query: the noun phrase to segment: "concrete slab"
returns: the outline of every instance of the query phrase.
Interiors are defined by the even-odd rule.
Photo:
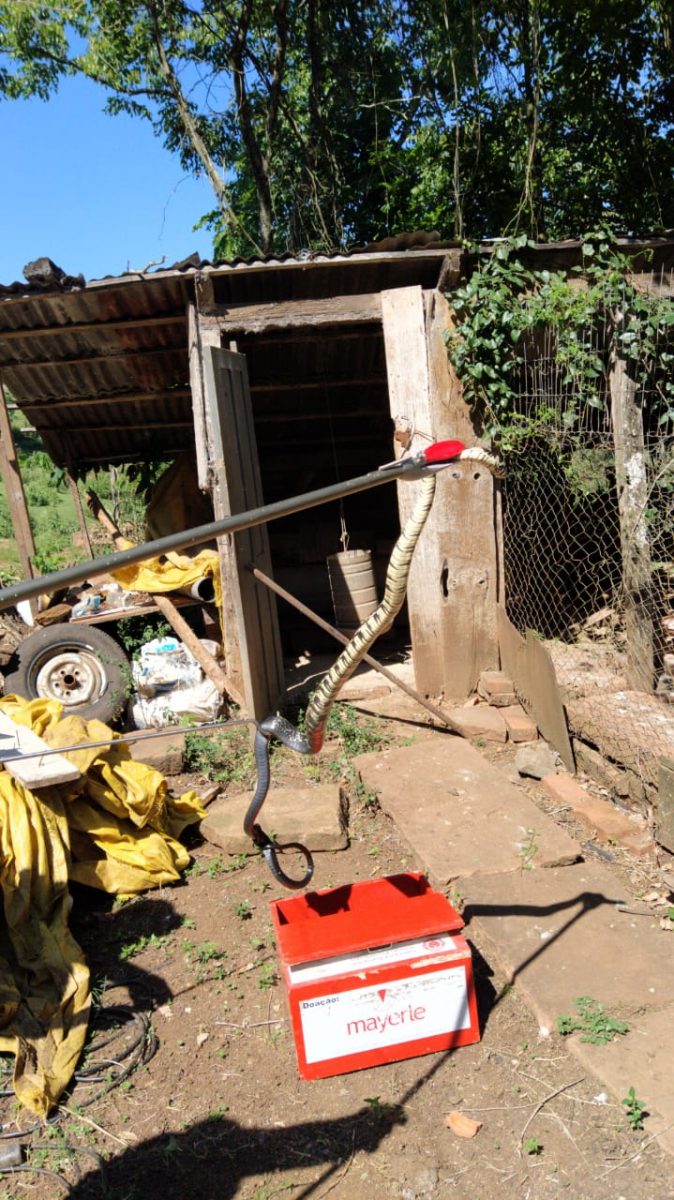
[[[183,767],[184,729],[179,733],[174,730],[154,738],[129,743],[129,750],[132,758],[136,761],[144,763],[155,768],[165,775],[180,774]]]
[[[482,873],[518,873],[527,865],[546,866],[575,862],[579,856],[579,846],[470,744],[452,735],[437,736],[409,747],[359,756],[354,761],[365,785],[375,790],[381,806],[413,848],[434,882],[445,884],[457,878]]]
[[[637,1097],[645,1102],[649,1115],[644,1123],[646,1136],[657,1135],[657,1143],[663,1149],[674,1154],[674,1084],[672,1078],[672,1063],[674,1059],[674,1003],[660,1010],[641,1013],[630,1022],[630,1032],[604,1047],[580,1042],[577,1035],[572,1036],[571,1047],[585,1069],[592,1072],[615,1096],[619,1102],[626,1096],[630,1087],[634,1087]]]
[[[261,814],[260,823],[265,830],[275,835],[279,842],[299,841],[313,852],[342,850],[348,846],[348,803],[344,792],[337,785],[322,785],[308,788],[271,788]],[[251,841],[243,832],[243,821],[251,799],[251,793],[243,795],[226,796],[211,805],[206,819],[201,822],[200,829],[206,839],[230,854],[251,853]]]
[[[618,912],[615,903],[625,899],[614,875],[601,865],[586,862],[556,870],[532,870],[509,875],[472,877],[459,881],[457,885],[466,902],[463,915],[485,953],[499,965],[543,1025],[554,1029],[558,1015],[574,1013],[573,998],[587,995],[606,1005],[614,1015],[628,1019],[630,1015],[670,1003],[672,972],[674,968],[674,938],[646,918]]]

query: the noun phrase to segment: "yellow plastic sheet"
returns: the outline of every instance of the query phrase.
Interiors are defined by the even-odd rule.
[[[218,555],[214,550],[204,549],[193,557],[170,552],[164,556],[149,559],[137,564],[119,568],[112,572],[114,578],[125,590],[155,593],[189,590],[192,585],[204,578],[212,578],[217,608],[221,610],[221,588]],[[134,543],[126,542],[123,548],[131,548]]]
[[[153,768],[132,759],[121,738],[100,722],[62,716],[59,702],[8,697],[0,701],[0,707],[15,723],[30,727],[54,748],[86,742],[108,740],[108,747],[65,754],[83,773],[77,782],[30,792],[0,768],[0,883],[5,919],[0,924],[0,1050],[15,1053],[15,1091],[20,1102],[44,1118],[72,1078],[86,1035],[90,1005],[88,972],[81,950],[68,929],[69,878],[117,894],[134,894],[178,879],[190,856],[177,839],[188,824],[199,821],[206,815],[194,791],[172,799],[163,776]]]

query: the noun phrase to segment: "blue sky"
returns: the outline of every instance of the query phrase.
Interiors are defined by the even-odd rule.
[[[186,176],[177,158],[166,151],[147,122],[122,115],[113,117],[103,114],[104,92],[86,79],[66,79],[50,101],[0,101],[0,153],[3,166],[0,188],[0,284],[22,279],[22,267],[37,256],[49,256],[69,274],[83,273],[88,280],[125,272],[128,266],[138,270],[165,255],[166,266],[196,251],[204,258],[212,257],[212,242],[207,230],[191,231],[198,218],[216,206],[209,183]]]

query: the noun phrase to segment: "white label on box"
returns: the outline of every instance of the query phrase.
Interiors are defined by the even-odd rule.
[[[447,934],[437,934],[421,939],[413,939],[383,947],[337,956],[332,958],[290,967],[289,972],[291,984],[298,985],[342,974],[356,974],[372,968],[403,960],[407,960],[422,956],[427,957],[450,953],[456,950],[457,942]]]
[[[454,968],[392,981],[381,987],[371,986],[301,1000],[299,1004],[307,1064],[367,1051],[389,1045],[395,1045],[470,1027],[465,970]]]

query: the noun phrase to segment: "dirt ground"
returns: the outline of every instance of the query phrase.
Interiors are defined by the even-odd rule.
[[[225,858],[193,835],[193,865],[182,882],[122,905],[84,888],[76,892],[72,925],[88,959],[96,985],[96,1009],[89,1052],[59,1119],[24,1136],[28,1170],[0,1176],[0,1200],[26,1195],[45,1200],[69,1195],[79,1200],[224,1200],[321,1199],[330,1194],[340,1200],[421,1200],[427,1198],[544,1200],[566,1194],[576,1200],[661,1200],[674,1196],[672,1162],[646,1134],[630,1130],[624,1107],[585,1074],[558,1032],[543,1035],[514,988],[507,989],[471,932],[482,1035],[478,1045],[313,1082],[300,1081],[277,963],[268,902],[281,894],[260,858]],[[315,886],[326,887],[420,867],[387,818],[352,795],[349,849],[316,856]],[[461,1139],[446,1126],[445,1116],[454,1109],[483,1123],[475,1138]],[[5,1095],[0,1156],[16,1130],[11,1096]],[[183,778],[171,782],[177,792],[195,781]]]

